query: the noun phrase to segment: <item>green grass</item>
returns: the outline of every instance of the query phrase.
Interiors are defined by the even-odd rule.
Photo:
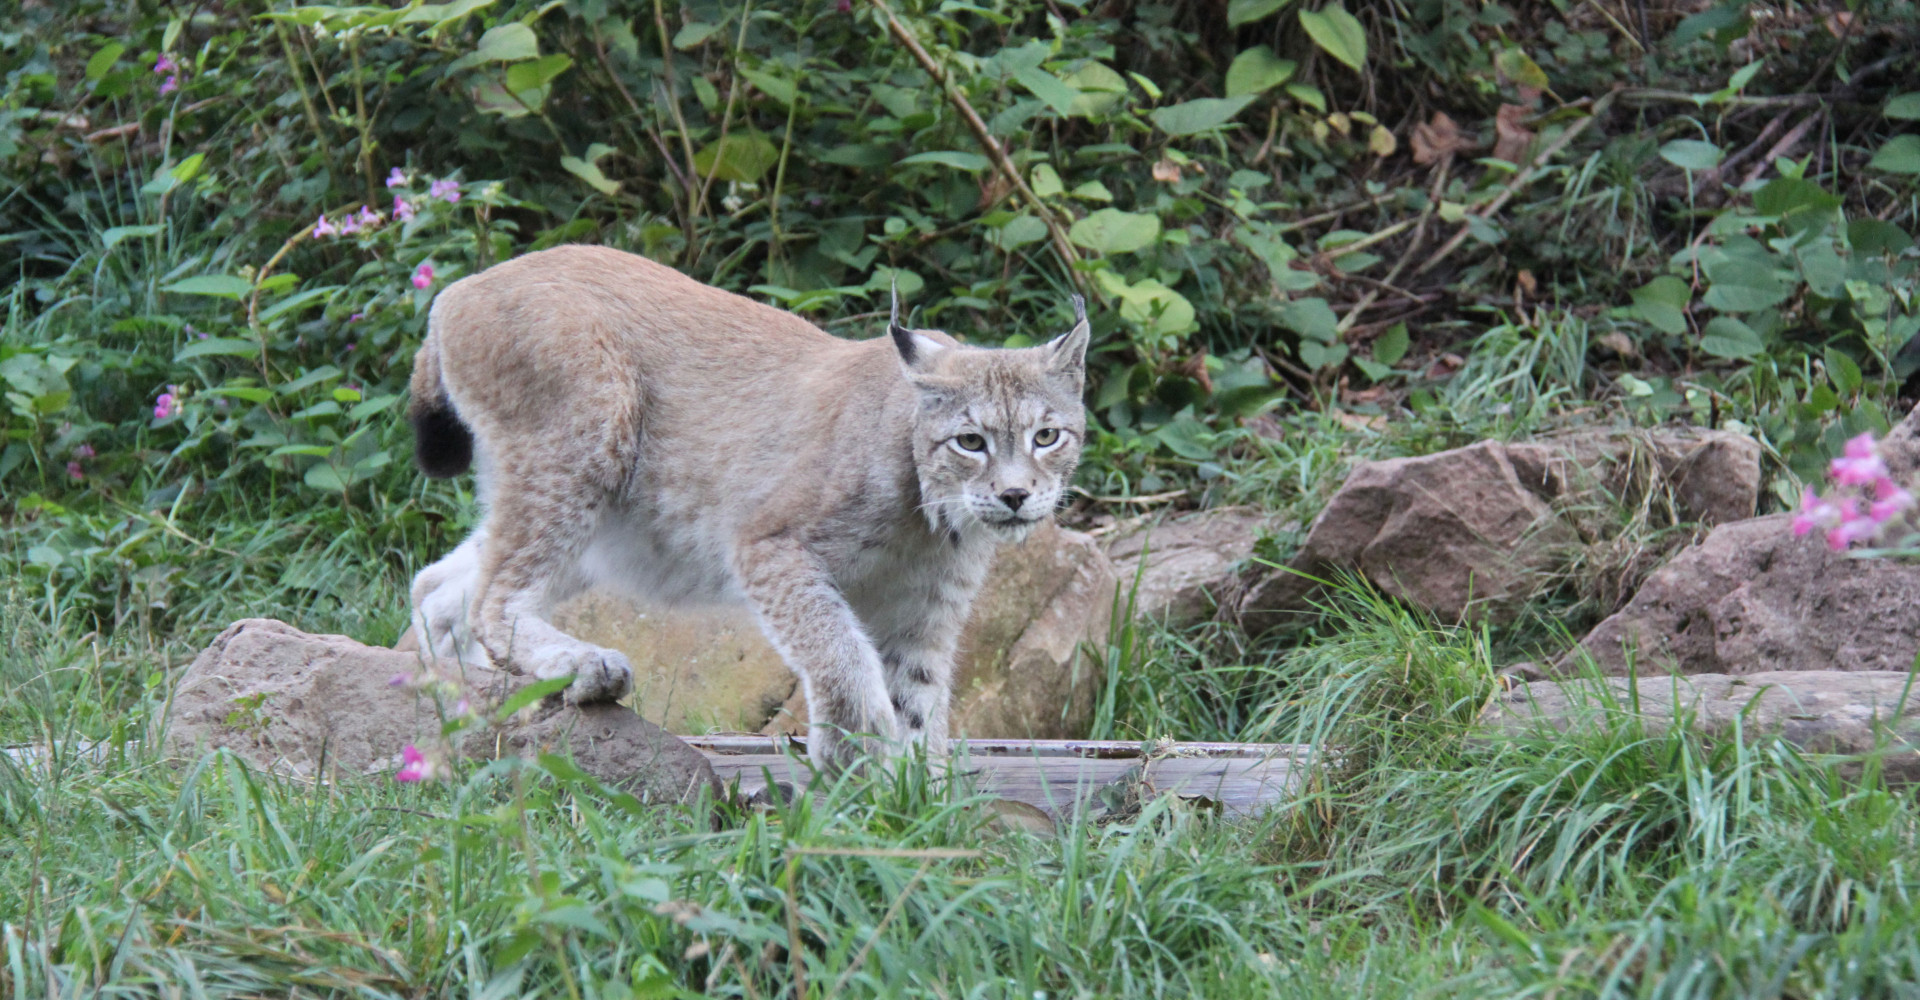
[[[368,781],[319,786],[251,771],[228,757],[164,761],[145,748],[169,678],[203,637],[190,627],[169,638],[129,626],[102,641],[42,619],[17,591],[5,606],[7,738],[41,743],[104,739],[113,748],[98,758],[66,751],[26,769],[0,765],[0,996],[984,996],[1460,996],[1836,997],[1913,995],[1920,987],[1913,860],[1920,809],[1873,774],[1850,782],[1780,746],[1709,745],[1692,736],[1597,728],[1566,737],[1479,738],[1467,726],[1494,684],[1486,635],[1431,626],[1376,594],[1349,588],[1311,634],[1279,647],[1218,630],[1134,629],[1118,670],[1110,723],[1114,735],[1313,742],[1342,748],[1293,801],[1256,820],[1227,820],[1167,800],[1122,823],[1068,825],[1052,838],[996,831],[978,797],[930,780],[924,768],[823,787],[778,810],[632,808],[617,794],[528,765],[494,764],[427,788]],[[401,601],[398,572],[365,570],[355,599],[296,605],[305,588],[240,583],[203,613],[235,618],[257,600],[311,628],[374,637],[390,625],[365,609]],[[343,576],[365,540],[332,543]]]

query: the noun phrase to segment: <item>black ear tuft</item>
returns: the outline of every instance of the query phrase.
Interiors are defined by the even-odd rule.
[[[911,331],[899,323],[900,305],[897,286],[897,276],[891,282],[890,295],[890,317],[888,332],[905,364],[912,368],[916,363],[918,351]]]
[[[914,337],[911,331],[901,326],[897,322],[889,324],[888,332],[896,347],[904,363],[910,367],[914,366],[916,362],[917,350]]]

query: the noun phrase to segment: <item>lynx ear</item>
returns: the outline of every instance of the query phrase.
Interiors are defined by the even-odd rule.
[[[937,355],[948,348],[935,339],[902,326],[899,321],[900,304],[896,282],[892,290],[890,316],[888,332],[903,362],[909,370],[917,372],[928,371]]]
[[[1083,298],[1075,294],[1071,299],[1077,323],[1069,332],[1046,344],[1052,370],[1059,373],[1078,375],[1084,374],[1085,356],[1090,340],[1090,327]]]

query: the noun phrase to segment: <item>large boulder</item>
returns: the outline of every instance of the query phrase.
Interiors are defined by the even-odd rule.
[[[1604,673],[1671,671],[1683,674],[1752,674],[1777,671],[1906,671],[1920,652],[1920,566],[1886,559],[1857,559],[1831,551],[1817,538],[1794,538],[1789,514],[1778,514],[1720,526],[1651,575],[1625,607],[1596,626],[1557,666],[1558,672],[1577,672],[1588,659]]]
[[[1060,739],[1084,736],[1091,721],[1098,686],[1104,671],[1103,656],[1110,625],[1117,584],[1114,567],[1096,541],[1084,534],[1048,524],[1037,529],[1024,543],[1000,550],[961,639],[953,697],[951,733],[954,737]],[[802,733],[807,722],[805,700],[797,690],[764,731]]]
[[[767,724],[797,690],[798,680],[765,638],[751,611],[744,607],[689,608],[666,610],[607,591],[590,591],[563,604],[553,617],[556,626],[573,637],[625,653],[635,668],[634,689],[629,701],[641,716],[673,733],[699,733],[712,731],[755,732]]]
[[[1249,561],[1262,535],[1274,530],[1273,515],[1253,507],[1224,507],[1183,514],[1116,534],[1106,545],[1107,554],[1115,566],[1123,593],[1131,595],[1136,618],[1180,625],[1204,620],[1238,599]]]
[[[1047,523],[1021,544],[1000,549],[961,639],[952,716],[954,734],[986,738],[1070,738],[1084,735],[1092,714],[1116,587],[1115,570],[1097,540]],[[596,589],[563,604],[554,615],[555,625],[577,637],[624,653],[636,668],[633,708],[643,718],[672,732],[804,732],[806,720],[804,697],[795,678],[745,608],[667,609],[616,593]],[[409,631],[395,648],[410,651],[417,643]]]
[[[1710,524],[1750,516],[1757,500],[1760,450],[1751,439],[1724,432],[1676,428],[1651,431],[1592,430],[1514,443],[1486,442],[1425,456],[1359,463],[1310,527],[1300,549],[1287,567],[1250,582],[1238,605],[1242,621],[1253,632],[1283,624],[1308,605],[1318,583],[1344,572],[1359,573],[1386,593],[1429,610],[1445,620],[1509,617],[1551,574],[1564,570],[1593,538],[1604,536],[1609,526],[1581,514],[1603,496],[1630,503],[1658,500],[1677,519]]]
[[[1911,690],[1912,678],[1908,671],[1859,671],[1807,670],[1733,675],[1721,673],[1674,676],[1618,677],[1525,683],[1498,695],[1481,716],[1483,727],[1510,732],[1546,727],[1563,733],[1583,721],[1619,722],[1636,713],[1650,731],[1664,731],[1677,716],[1711,737],[1738,733],[1749,740],[1776,735],[1810,753],[1850,755],[1885,749],[1888,776],[1907,781],[1920,780],[1920,691]]]
[[[404,746],[440,747],[443,710],[466,698],[472,706],[498,705],[531,679],[441,662],[433,670],[446,687],[437,699],[395,679],[420,678],[427,669],[417,654],[366,646],[344,636],[307,634],[274,619],[249,619],[230,625],[192,663],[176,688],[168,716],[166,744],[177,753],[226,748],[261,768],[310,777],[377,775],[396,770]],[[653,802],[684,802],[715,782],[711,768],[702,754],[617,704],[569,708],[555,699],[517,714],[499,729],[473,732],[449,750],[473,758],[552,752],[571,755],[577,765],[601,780]]]

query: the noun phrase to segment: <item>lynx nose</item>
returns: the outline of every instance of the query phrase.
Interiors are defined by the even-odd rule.
[[[999,499],[1011,512],[1018,512],[1024,502],[1031,494],[1025,489],[1013,488],[999,494]]]

